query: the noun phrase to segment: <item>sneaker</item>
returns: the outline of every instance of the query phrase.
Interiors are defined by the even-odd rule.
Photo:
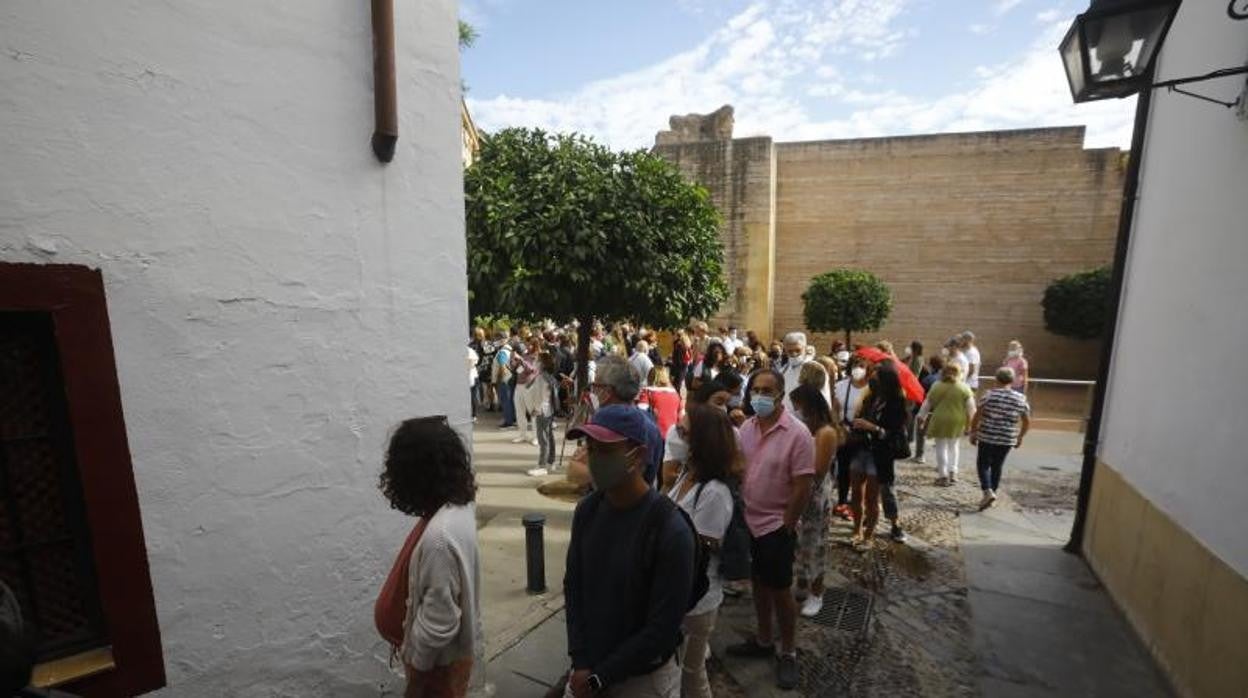
[[[535,446],[539,446],[539,443],[537,439],[532,439],[530,440],[529,441],[530,445]]]
[[[907,540],[907,535],[903,529],[899,525],[894,523],[891,527],[889,536],[893,542],[904,544]]]
[[[984,495],[979,504],[979,510],[983,511],[993,506],[997,498],[996,494],[991,490],[984,490]]]
[[[527,442],[528,440],[522,436],[518,436],[512,439],[511,438],[511,443],[515,444],[519,444]]]
[[[726,652],[729,656],[749,658],[768,658],[775,655],[775,648],[773,644],[760,644],[754,636],[744,642],[726,647]]]
[[[785,654],[777,657],[776,678],[776,686],[782,690],[792,690],[797,688],[799,677],[799,671],[795,654]]]
[[[948,485],[948,479],[945,477],[937,477],[934,483],[934,485],[939,487],[943,487]]]
[[[549,473],[548,469],[544,467],[537,467],[539,468],[534,468],[527,471],[527,475],[534,477],[546,477]]]
[[[800,609],[800,613],[803,617],[810,618],[814,618],[821,610],[823,606],[823,600],[822,595],[810,594],[802,604]]]

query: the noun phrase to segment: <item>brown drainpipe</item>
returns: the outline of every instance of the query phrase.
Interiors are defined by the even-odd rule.
[[[379,161],[386,164],[393,159],[398,135],[397,94],[395,64],[395,37],[393,0],[372,0],[371,6],[373,34],[374,68],[375,128],[371,141],[372,149]]]

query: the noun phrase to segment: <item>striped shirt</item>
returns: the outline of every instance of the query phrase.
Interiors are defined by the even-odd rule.
[[[1021,416],[1030,414],[1030,408],[1024,395],[1009,388],[996,388],[989,391],[981,401],[978,439],[983,443],[1013,447],[1017,444]]]

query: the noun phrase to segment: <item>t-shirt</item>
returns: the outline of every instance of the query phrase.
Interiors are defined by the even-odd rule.
[[[1011,387],[1018,392],[1024,391],[1028,375],[1028,364],[1027,359],[1021,356],[1015,357],[1007,357],[1002,366],[1010,368],[1014,371],[1015,376],[1015,380]]]
[[[649,388],[643,389],[639,401],[639,405],[644,405],[654,412],[660,433],[667,434],[669,430],[677,421],[680,409],[680,395],[674,388],[666,387]]]
[[[742,425],[740,432],[740,442],[746,462],[746,469],[742,489],[742,497],[745,503],[745,519],[751,533],[756,539],[781,528],[796,477],[814,474],[814,440],[806,426],[785,410],[771,428],[764,432],[758,417],[751,418]]]
[[[687,471],[678,477],[668,496],[689,514],[699,535],[704,537],[722,541],[731,520],[734,506],[731,492],[726,484],[718,480],[693,484],[683,498],[677,501],[676,496],[688,476]],[[713,553],[709,562],[707,574],[709,582],[707,592],[687,614],[696,615],[708,612],[719,607],[723,598],[722,582],[719,575],[719,553]]]
[[[981,402],[980,409],[981,413],[978,433],[978,437],[981,442],[994,445],[1013,446],[1017,443],[1021,416],[1030,414],[1030,409],[1024,394],[1009,388],[994,388],[987,393]]]
[[[648,379],[650,371],[654,365],[652,361],[648,355],[640,352],[635,352],[628,360],[631,365],[635,368],[639,375],[640,382],[640,386],[644,388],[648,385]]]
[[[637,557],[640,544],[638,537],[645,512],[662,495],[651,490],[631,509],[617,510],[601,495],[590,495],[579,502],[574,517],[564,580],[569,654],[574,668],[590,669],[612,684],[653,669],[653,664],[676,649],[693,582],[694,546],[693,533],[678,512],[673,510],[657,535],[658,545],[652,579],[642,580]],[[634,599],[640,597],[639,589],[648,592],[648,606],[639,617]],[[591,517],[585,512],[593,497],[598,497]]]
[[[667,431],[665,438],[665,454],[664,459],[667,461],[675,461],[683,463],[687,460],[689,447],[676,425],[672,425]]]
[[[920,412],[920,416],[932,415],[926,429],[926,434],[932,438],[960,438],[966,430],[969,424],[968,412],[972,412],[974,406],[972,389],[961,381],[948,382],[942,380],[932,387]]]
[[[967,373],[969,364],[965,355],[959,350],[953,350],[950,354],[946,362],[958,365],[961,371],[960,378],[964,381],[968,378]]]
[[[968,365],[963,367],[969,371],[968,366],[974,366],[974,373],[969,373],[965,376],[968,386],[976,390],[979,386],[979,379],[978,374],[983,369],[980,351],[974,346],[970,346],[965,353],[965,360]]]
[[[867,389],[866,383],[861,387],[854,386],[851,379],[847,378],[836,383],[833,391],[836,399],[840,401],[841,413],[833,417],[841,420],[843,424],[848,425],[852,423],[857,413],[863,394]]]

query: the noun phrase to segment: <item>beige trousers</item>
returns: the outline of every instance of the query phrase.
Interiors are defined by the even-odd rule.
[[[686,615],[682,625],[684,640],[680,653],[681,661],[681,698],[711,698],[712,694],[706,668],[706,661],[709,651],[709,638],[715,626],[719,609],[715,609],[696,615]]]
[[[599,695],[609,698],[680,698],[681,673],[674,657],[665,664],[649,674],[634,677],[615,685],[609,686]],[[573,698],[569,687],[565,692],[565,698]]]

